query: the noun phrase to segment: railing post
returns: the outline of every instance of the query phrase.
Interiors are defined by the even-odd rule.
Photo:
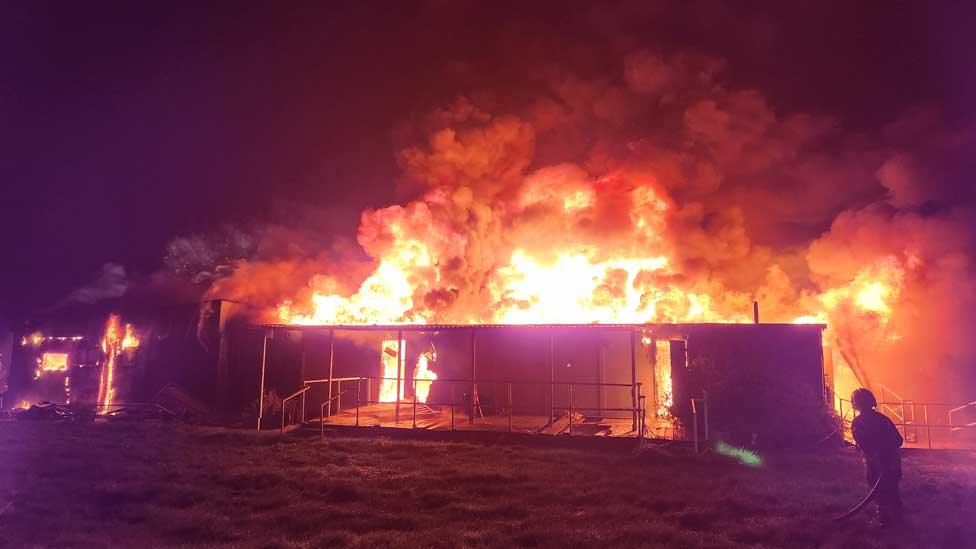
[[[954,433],[953,424],[953,411],[951,407],[948,410],[948,442],[950,445],[955,437]]]
[[[395,423],[399,425],[400,417],[400,398],[402,383],[403,363],[405,359],[403,351],[404,344],[403,339],[403,334],[402,330],[397,330],[397,380],[396,393],[395,416]]]
[[[641,428],[638,437],[639,441],[642,442],[646,428],[646,397],[642,395],[641,398]]]
[[[908,439],[907,432],[907,419],[905,405],[904,401],[902,399],[901,404],[901,417],[903,433],[906,440]]]
[[[324,432],[325,410],[325,402],[320,407],[320,438],[324,440]]]
[[[478,394],[477,377],[477,364],[476,357],[477,345],[476,330],[472,328],[471,335],[471,354],[472,376],[472,390],[470,395],[469,410],[469,423],[474,425],[475,421],[476,413],[481,410],[480,403],[480,398]]]
[[[637,377],[636,354],[636,347],[637,343],[636,334],[636,330],[632,328],[630,331],[630,356],[632,380],[632,407],[634,410],[632,416],[632,429],[637,430],[637,412],[636,410],[638,402],[637,395]]]
[[[456,384],[453,379],[451,382],[451,430],[454,431],[455,429],[455,388]]]
[[[302,393],[301,410],[301,422],[303,426],[306,421],[306,393],[304,392]]]
[[[512,422],[513,417],[512,404],[512,385],[510,381],[507,385],[508,415],[508,429],[511,433],[513,429]]]
[[[332,411],[332,385],[333,377],[334,355],[335,329],[330,329],[329,363],[329,372],[327,392],[328,411],[328,415],[331,419]]]
[[[336,411],[337,415],[341,414],[341,397],[342,393],[341,386],[342,381],[341,379],[337,381]],[[358,395],[357,398],[358,400]]]
[[[572,382],[569,386],[569,424],[568,428],[569,430],[569,434],[572,435],[573,417],[574,410],[573,387]]]
[[[360,423],[359,419],[360,413],[360,394],[361,384],[362,378],[360,377],[357,381],[356,407],[355,416],[355,425],[358,427]]]
[[[928,404],[923,404],[923,410],[925,422],[927,429],[927,433],[928,449],[932,449],[931,432],[931,426],[929,422],[928,408]]]
[[[698,455],[699,453],[698,428],[698,418],[697,411],[695,403],[695,399],[691,399],[692,410],[693,414],[693,428],[694,446],[695,454]]]
[[[554,336],[550,332],[548,340],[548,358],[550,373],[550,382],[549,415],[549,425],[554,425],[554,400],[555,396],[554,363]]]
[[[918,442],[918,428],[917,424],[916,407],[913,399],[910,403],[912,415],[913,435],[916,442]]]
[[[416,430],[417,424],[417,405],[416,384],[417,382],[415,378],[413,381],[414,387],[413,410],[412,411],[413,418],[412,419],[412,428]]]
[[[640,430],[643,428],[641,415],[640,411],[641,407],[642,390],[642,386],[639,382],[637,385],[637,399],[634,408],[635,414],[636,412],[638,416],[638,420],[637,427],[635,430],[640,437]],[[602,416],[602,410],[601,413]]]
[[[260,431],[263,417],[264,405],[265,383],[266,361],[269,335],[273,336],[273,330],[266,330],[264,335],[263,342],[261,364],[260,385],[259,394],[258,411],[257,424],[256,429]]]

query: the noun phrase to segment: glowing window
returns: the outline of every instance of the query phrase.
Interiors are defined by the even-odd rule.
[[[41,369],[45,371],[63,371],[67,370],[68,354],[64,353],[43,353],[42,358]]]

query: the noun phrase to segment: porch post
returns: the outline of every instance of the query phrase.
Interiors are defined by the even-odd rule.
[[[636,330],[632,327],[630,331],[630,346],[631,362],[632,384],[632,428],[636,431],[638,427],[638,417],[637,408],[638,404],[637,395],[637,388],[636,351]]]
[[[330,329],[329,368],[328,372],[327,409],[328,407],[327,414],[331,419],[332,395],[333,372],[334,356],[334,346],[335,328]]]
[[[402,330],[397,330],[397,379],[396,396],[395,413],[395,422],[399,424],[400,416],[400,398],[402,379],[403,360],[406,358],[403,355],[403,334]]]
[[[260,382],[258,407],[257,430],[261,431],[261,424],[263,417],[263,411],[266,365],[266,360],[268,344],[268,340],[273,338],[273,329],[267,329],[264,334],[263,341]]]

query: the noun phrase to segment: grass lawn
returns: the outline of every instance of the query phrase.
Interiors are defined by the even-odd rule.
[[[699,547],[974,547],[976,540],[976,457],[972,453],[906,452],[902,487],[908,525],[890,533],[869,524],[867,512],[841,525],[829,519],[856,504],[866,491],[860,459],[852,449],[764,456],[762,467],[752,468],[715,455],[696,459],[682,450],[653,451],[637,456],[628,453],[526,446],[499,439],[487,444],[355,438],[286,435],[169,424],[59,424],[0,423],[0,545],[7,547],[111,547],[198,546],[271,547],[395,546],[408,547],[496,546],[609,547],[636,546]]]

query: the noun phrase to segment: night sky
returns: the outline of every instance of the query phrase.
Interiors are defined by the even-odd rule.
[[[542,86],[526,59],[579,65],[581,71],[598,71],[605,55],[640,47],[695,51],[727,59],[732,83],[760,88],[778,109],[836,116],[848,132],[873,131],[911,108],[936,105],[950,120],[971,117],[976,91],[973,8],[965,2],[810,2],[798,7],[792,2],[662,3],[659,10],[644,2],[529,4],[494,2],[354,2],[265,3],[7,2],[0,17],[0,233],[3,242],[0,315],[12,320],[51,306],[93,279],[106,262],[122,265],[131,279],[144,278],[161,269],[167,243],[180,235],[209,233],[223,226],[294,220],[294,212],[327,212],[328,219],[309,220],[325,233],[354,233],[360,209],[404,199],[395,152],[411,139],[412,121],[460,95],[486,98],[498,112],[518,108]]]

